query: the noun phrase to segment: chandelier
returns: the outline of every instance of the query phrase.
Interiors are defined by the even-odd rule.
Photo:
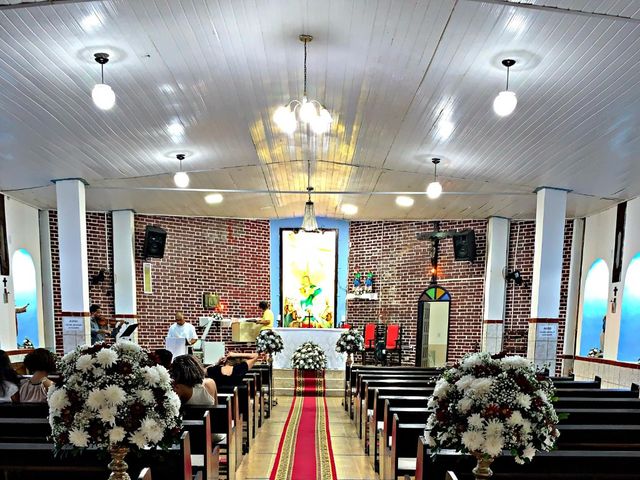
[[[278,107],[273,116],[273,120],[281,131],[290,135],[294,133],[298,126],[298,122],[308,125],[313,133],[318,134],[322,134],[329,131],[332,120],[331,114],[321,103],[316,100],[309,99],[307,96],[307,44],[313,40],[312,35],[302,34],[298,37],[304,45],[304,81],[303,96],[302,100],[294,99],[287,104]]]

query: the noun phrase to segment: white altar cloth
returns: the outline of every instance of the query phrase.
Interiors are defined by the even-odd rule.
[[[344,370],[346,363],[346,354],[340,354],[334,350],[339,336],[346,330],[334,328],[330,329],[310,328],[275,328],[274,330],[282,336],[284,347],[283,351],[274,355],[273,364],[273,368],[278,369],[291,369],[291,358],[295,350],[303,343],[307,341],[312,341],[320,346],[325,352],[327,359],[327,369],[334,370]]]

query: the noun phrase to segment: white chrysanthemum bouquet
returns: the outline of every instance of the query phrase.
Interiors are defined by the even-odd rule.
[[[433,410],[428,419],[426,427],[430,448],[435,452],[441,449],[452,449],[488,459],[498,456],[505,450],[510,451],[518,464],[532,459],[537,451],[548,451],[553,448],[559,435],[557,427],[558,417],[552,404],[554,389],[550,380],[539,378],[532,363],[521,357],[494,358],[489,353],[474,353],[464,357],[461,363],[445,371],[436,384],[433,394],[429,400],[428,407]]]
[[[283,341],[281,336],[275,331],[271,329],[265,329],[260,332],[256,340],[256,346],[257,352],[262,353],[274,354],[282,351],[284,347]]]
[[[179,411],[180,400],[173,390],[168,370],[161,366],[153,366],[147,353],[134,343],[122,341],[110,347],[100,344],[80,347],[64,356],[57,365],[62,376],[60,383],[51,387],[48,392],[49,420],[52,430],[52,438],[57,449],[66,446],[77,448],[95,447],[100,448],[118,447],[141,448],[152,446],[168,448],[178,440],[182,424]]]
[[[300,345],[295,351],[292,356],[292,366],[294,369],[309,370],[323,370],[326,368],[327,362],[326,356],[324,350],[316,343],[309,341]]]
[[[339,353],[353,353],[360,352],[364,350],[364,339],[357,329],[352,327],[341,334],[336,344],[336,351]]]

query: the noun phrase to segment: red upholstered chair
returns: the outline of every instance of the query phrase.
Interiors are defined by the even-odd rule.
[[[387,355],[387,360],[389,365],[391,365],[391,358],[392,354],[397,355],[397,364],[400,365],[401,363],[401,326],[396,324],[389,324],[386,329],[385,342],[385,347]]]
[[[364,331],[364,340],[365,350],[363,353],[363,363],[366,364],[367,352],[372,352],[370,353],[375,354],[376,345],[377,341],[376,330],[376,323],[366,323]]]

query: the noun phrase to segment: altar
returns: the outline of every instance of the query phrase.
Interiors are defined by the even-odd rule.
[[[311,341],[319,345],[325,352],[327,359],[327,369],[334,370],[344,370],[346,362],[346,354],[341,354],[335,351],[335,347],[338,339],[345,329],[331,328],[318,329],[304,328],[275,328],[274,330],[283,338],[284,350],[274,355],[273,364],[273,368],[278,369],[291,369],[291,359],[294,352],[301,344],[307,341]]]

